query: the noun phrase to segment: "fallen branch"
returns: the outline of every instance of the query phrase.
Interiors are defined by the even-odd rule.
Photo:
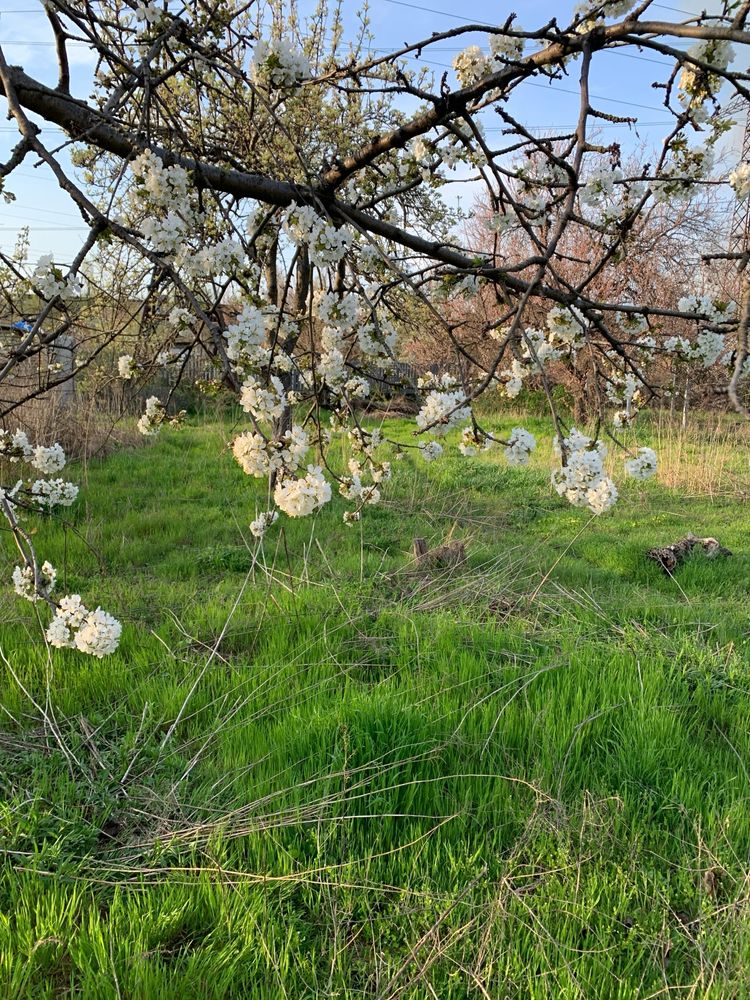
[[[696,546],[700,546],[708,558],[714,558],[718,556],[731,556],[732,552],[720,544],[717,539],[710,537],[701,538],[690,533],[682,539],[668,546],[656,547],[648,550],[647,557],[659,563],[665,572],[671,574],[681,563],[685,561]]]

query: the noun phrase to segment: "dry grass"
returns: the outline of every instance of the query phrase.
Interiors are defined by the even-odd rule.
[[[144,439],[138,432],[133,418],[123,414],[120,408],[96,395],[92,396],[80,395],[66,404],[54,392],[32,400],[15,409],[6,422],[9,428],[21,427],[33,442],[48,444],[59,441],[69,458],[83,460],[106,455],[124,447],[133,447],[142,443]]]
[[[721,497],[731,496],[742,498],[750,496],[750,424],[734,414],[705,412],[695,412],[690,417],[687,428],[683,428],[680,418],[664,410],[654,413],[650,435],[659,459],[659,480],[663,485],[680,490],[691,496]]]

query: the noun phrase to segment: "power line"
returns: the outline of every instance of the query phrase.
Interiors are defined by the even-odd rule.
[[[384,0],[384,2],[394,5],[408,8],[439,15],[452,19],[461,21],[465,24],[476,23],[468,20],[463,16],[454,14],[447,11],[428,7],[402,0]],[[654,3],[652,6],[656,8],[668,10],[678,13],[691,15],[693,12],[661,4]]]

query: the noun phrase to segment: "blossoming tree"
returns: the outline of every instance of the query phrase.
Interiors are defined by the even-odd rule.
[[[2,258],[13,284],[6,298],[33,296],[38,307],[30,327],[0,348],[0,381],[5,381],[68,329],[71,307],[103,245],[118,245],[135,264],[143,313],[162,316],[158,354],[183,372],[191,350],[209,353],[222,384],[236,394],[248,423],[231,445],[234,457],[246,474],[269,480],[271,504],[251,524],[260,538],[280,516],[306,517],[330,501],[334,487],[350,503],[343,519],[355,523],[391,474],[384,436],[360,421],[362,402],[376,392],[396,358],[399,295],[413,298],[455,351],[462,377],[426,372],[413,445],[422,461],[439,457],[445,432],[463,426],[460,449],[466,455],[497,446],[511,465],[523,465],[537,444],[521,426],[500,440],[482,426],[472,404],[488,391],[511,397],[532,380],[548,398],[555,426],[553,488],[573,504],[599,514],[617,502],[617,486],[605,471],[603,431],[589,438],[556,413],[545,369],[552,362],[573,365],[585,353],[600,428],[627,426],[656,391],[645,371],[655,356],[711,367],[733,347],[727,395],[745,413],[738,386],[747,372],[750,295],[746,282],[738,303],[693,286],[673,305],[597,295],[601,275],[625,257],[653,205],[688,200],[704,185],[722,183],[739,199],[750,197],[750,164],[723,178],[714,171],[715,152],[729,127],[728,104],[750,97],[740,54],[750,41],[750,1],[724,0],[719,13],[665,21],[652,14],[653,0],[585,0],[566,15],[529,29],[510,15],[500,23],[468,23],[383,53],[371,48],[365,20],[355,43],[346,48],[341,17],[322,2],[303,29],[294,4],[209,0],[113,0],[93,5],[83,0],[42,0],[60,68],[57,86],[46,85],[0,56],[0,90],[20,137],[0,172],[3,194],[11,199],[13,173],[28,157],[46,164],[87,223],[88,235],[68,268],[44,257],[28,274],[12,258]],[[103,656],[117,647],[120,624],[104,611],[85,609],[77,595],[55,596],[56,570],[37,556],[23,516],[75,502],[76,488],[58,477],[66,458],[56,443],[33,442],[9,425],[0,435],[0,468],[30,470],[27,477],[1,483],[0,505],[21,554],[12,579],[19,596],[51,606],[48,642]],[[600,145],[597,124],[621,120],[599,109],[589,87],[594,62],[613,48],[658,54],[666,69],[657,83],[672,124],[656,160],[623,167],[618,146]],[[579,108],[576,126],[547,138],[536,136],[515,111],[525,82],[567,86],[578,78]],[[452,227],[438,191],[457,176],[481,186],[495,240],[478,254]],[[472,350],[458,334],[446,301],[481,294],[495,301]],[[89,45],[98,56],[89,99],[72,95],[67,48],[72,41]],[[413,65],[438,43],[482,37],[463,49],[440,80]],[[153,363],[154,340],[136,347],[124,341],[113,376],[135,381]],[[139,420],[140,432],[152,436],[178,415],[154,395]],[[63,129],[74,150],[74,166],[42,140],[34,116]],[[337,474],[326,457],[334,434],[348,434],[353,453],[346,475]],[[657,470],[653,450],[624,455],[624,473],[646,479]],[[584,234],[591,256],[571,277],[566,250]],[[683,321],[685,336],[664,335],[666,320]],[[501,124],[501,140],[488,138],[488,117]],[[746,256],[724,255],[744,268]]]

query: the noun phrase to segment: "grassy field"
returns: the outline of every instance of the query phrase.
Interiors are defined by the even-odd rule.
[[[616,511],[597,520],[567,506],[548,487],[548,455],[538,454],[528,470],[507,469],[499,457],[447,458],[429,467],[409,455],[398,464],[383,506],[367,512],[364,529],[344,527],[338,498],[313,521],[283,521],[258,552],[247,529],[263,491],[225,454],[228,426],[201,422],[77,471],[84,490],[68,524],[39,522],[37,548],[67,576],[60,586],[120,616],[125,626],[119,653],[100,662],[66,650],[46,655],[32,607],[4,588],[0,601],[0,784],[0,993],[3,997],[172,998],[544,998],[750,997],[750,738],[748,438],[729,423],[707,418],[687,437],[663,420],[645,435],[662,451],[663,482],[625,485]],[[649,546],[672,542],[687,531],[715,535],[736,553],[730,560],[691,559],[671,580],[643,556]],[[468,542],[468,564],[449,573],[416,571],[408,558],[413,535],[437,543],[450,534]],[[14,562],[8,538],[0,541],[0,575],[8,581]],[[523,423],[544,433],[544,420]]]

